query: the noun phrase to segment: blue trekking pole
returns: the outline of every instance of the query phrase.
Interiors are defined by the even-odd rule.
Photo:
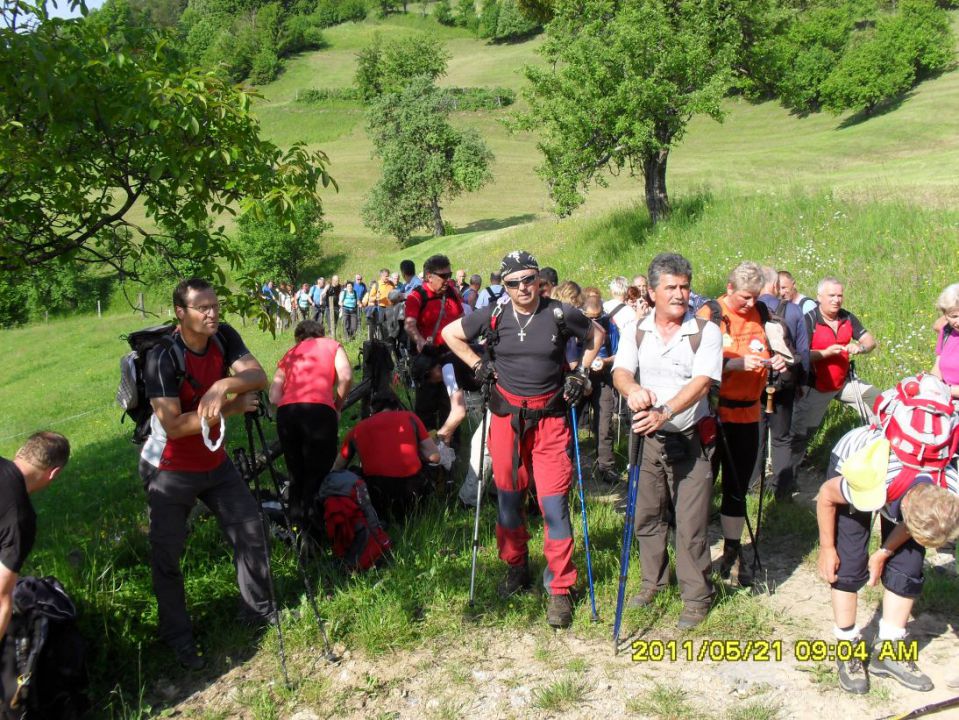
[[[631,552],[636,500],[638,492],[639,476],[639,464],[642,457],[643,441],[643,436],[634,433],[630,427],[629,472],[627,490],[627,499],[622,550],[620,562],[620,573],[613,633],[614,655],[618,653],[621,624],[624,605],[626,585]]]
[[[577,414],[574,406],[571,411],[573,435],[578,481],[578,491],[581,507],[584,543],[592,614],[591,618],[592,622],[598,622],[598,616],[596,607],[595,592],[591,559],[588,525],[581,466]]]

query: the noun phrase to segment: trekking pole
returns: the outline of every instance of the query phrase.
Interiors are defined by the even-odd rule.
[[[723,424],[717,413],[716,418],[717,425],[722,443],[724,452],[728,461],[727,465],[732,477],[732,485],[739,487],[738,479],[733,464],[733,457],[725,433]],[[758,545],[748,513],[747,509],[744,514],[745,525],[753,548],[754,556],[753,567],[762,570],[762,566],[759,554]]]
[[[858,375],[857,375],[854,362],[850,362],[848,380],[853,383],[856,396],[857,408],[858,412],[863,423],[872,423],[872,413],[865,402],[863,397]]]
[[[272,608],[273,622],[277,628],[279,654],[285,685],[288,689],[292,689],[287,668],[284,639],[278,605],[276,597],[270,550],[268,523],[263,509],[261,488],[258,475],[253,467],[255,456],[247,457],[246,453],[243,448],[237,448],[234,453],[237,463],[242,468],[245,475],[252,476],[256,501],[260,518],[260,522],[264,545],[264,550],[267,567],[268,590]],[[247,421],[246,429],[251,452],[253,448],[253,437],[251,423]]]
[[[943,710],[952,708],[959,707],[959,696],[958,696],[941,701],[925,705],[905,713],[894,715],[888,715],[878,720],[912,720],[930,714],[939,712]]]
[[[631,551],[636,498],[638,492],[639,476],[639,466],[643,452],[644,437],[633,432],[630,423],[629,448],[629,474],[627,488],[627,499],[622,548],[620,562],[620,573],[613,633],[613,643],[614,655],[618,654],[620,632],[625,596],[626,584]]]
[[[253,448],[252,425],[256,428],[261,445],[264,449],[265,459],[285,521],[296,539],[295,556],[308,601],[319,627],[324,646],[323,655],[326,660],[331,663],[336,663],[340,660],[333,652],[324,621],[319,612],[314,592],[312,587],[299,549],[302,543],[300,529],[290,519],[286,505],[282,503],[281,496],[280,483],[268,447],[264,432],[258,414],[255,412],[246,414],[247,430],[251,448]]]
[[[762,451],[760,455],[760,474],[758,508],[754,542],[753,570],[761,569],[757,550],[758,546],[758,539],[761,532],[762,522],[762,514],[765,491],[766,475],[766,465],[770,450],[771,434],[767,431],[771,428],[768,418],[775,412],[774,399],[775,387],[771,382],[766,388],[766,404],[765,408],[766,422],[760,424],[760,440]]]
[[[490,382],[486,381],[481,390],[482,395],[481,414],[482,412],[480,453],[473,535],[472,542],[472,552],[469,595],[468,604],[471,609],[474,605],[476,568],[479,544],[479,532],[481,504],[485,474],[485,459],[487,427],[487,411],[490,388]]]
[[[575,408],[571,408],[571,412],[573,431],[573,441],[574,445],[578,480],[578,492],[581,505],[581,509],[588,580],[592,614],[591,618],[592,622],[598,622],[599,618],[597,613],[595,595],[590,548],[588,524],[581,464],[578,430],[578,425]]]

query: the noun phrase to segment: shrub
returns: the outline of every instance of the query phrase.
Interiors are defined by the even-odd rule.
[[[493,39],[497,41],[504,41],[524,38],[539,31],[541,27],[537,22],[528,18],[522,14],[514,0],[500,0],[496,28]]]
[[[434,7],[433,12],[433,16],[440,24],[450,26],[454,25],[455,21],[449,0],[439,0]]]
[[[249,79],[252,83],[258,85],[266,84],[276,78],[279,73],[281,66],[281,62],[274,48],[270,47],[262,47],[253,58]]]
[[[479,19],[478,29],[478,33],[481,38],[490,39],[495,36],[499,13],[499,5],[497,0],[486,0],[483,5]]]
[[[460,27],[466,28],[474,32],[477,30],[479,22],[475,7],[474,0],[458,0],[455,24]]]

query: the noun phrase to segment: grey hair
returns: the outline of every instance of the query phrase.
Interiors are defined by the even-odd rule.
[[[762,269],[757,263],[750,261],[744,261],[734,268],[730,273],[727,280],[728,284],[736,291],[743,290],[756,293],[760,292],[764,284],[764,277]]]
[[[944,314],[959,308],[959,283],[955,283],[946,287],[939,296],[936,304],[940,312]]]
[[[833,284],[844,286],[844,283],[837,278],[833,276],[827,276],[820,280],[817,286],[817,295],[823,292],[826,285]]]
[[[470,276],[469,283],[472,285],[482,285],[482,276],[478,274],[474,274]]]
[[[652,260],[647,271],[647,280],[649,287],[654,289],[658,287],[661,275],[672,275],[686,278],[691,284],[693,274],[692,267],[689,261],[682,255],[675,253],[661,253]]]
[[[764,286],[776,286],[779,282],[779,273],[773,268],[769,266],[763,266],[762,270],[764,282]]]
[[[614,296],[621,299],[625,294],[629,285],[627,279],[623,276],[616,276],[609,284],[609,289]]]

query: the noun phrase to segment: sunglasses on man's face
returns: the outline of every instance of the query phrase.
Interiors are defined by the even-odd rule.
[[[537,280],[538,276],[534,273],[514,280],[505,280],[504,284],[507,288],[516,289],[522,286],[526,286],[533,285]]]
[[[448,271],[444,272],[434,272],[430,274],[440,278],[444,281],[446,281],[450,279],[452,275],[452,271]]]

